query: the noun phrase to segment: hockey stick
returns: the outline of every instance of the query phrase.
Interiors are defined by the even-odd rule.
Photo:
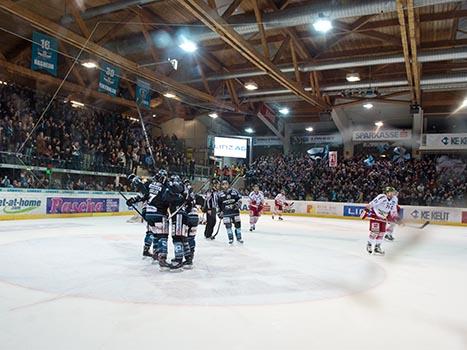
[[[378,219],[376,218],[366,217],[362,219],[364,219],[368,218],[370,220],[376,221],[388,224],[393,223],[404,226],[411,227],[409,228],[423,229],[430,224],[430,221],[427,221],[420,225],[414,225],[408,224],[402,221],[396,222],[391,222],[387,220]]]
[[[142,213],[137,209],[138,208],[133,205],[135,204],[132,204],[131,206],[144,220],[144,217]],[[128,200],[128,199],[120,190],[119,193],[127,202]]]
[[[212,239],[210,240],[214,240],[217,235],[218,235],[222,221],[222,219],[220,219],[219,222],[216,232],[213,236],[209,237]]]

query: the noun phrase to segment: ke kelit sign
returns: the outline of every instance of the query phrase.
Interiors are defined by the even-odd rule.
[[[417,207],[409,206],[404,208],[405,212],[405,219],[409,219],[417,221],[430,221],[442,223],[454,222],[455,223],[462,223],[462,210],[454,208],[432,207]]]
[[[43,201],[37,198],[25,197],[20,196],[18,197],[9,195],[8,197],[0,197],[0,214],[11,215],[17,215],[34,214],[43,213],[41,206],[43,205]]]
[[[147,109],[150,109],[151,92],[150,85],[149,83],[143,80],[139,79],[137,79],[136,92],[136,102],[140,105]]]
[[[467,133],[455,133],[453,134],[428,134],[424,135],[425,137],[425,141],[426,142],[422,143],[424,149],[452,149],[454,150],[467,149]]]
[[[360,217],[361,212],[366,208],[363,206],[345,205],[344,206],[343,211],[343,215],[347,217]]]
[[[104,61],[101,64],[101,68],[99,82],[99,91],[104,92],[112,96],[117,96],[117,90],[119,85],[120,73],[120,69]]]
[[[389,130],[370,130],[354,131],[352,139],[354,141],[389,141],[406,140],[410,140],[412,136],[411,130],[407,129],[391,129]]]
[[[31,69],[37,71],[45,71],[57,77],[57,57],[58,43],[56,39],[44,34],[37,32],[33,32],[32,56],[31,63]]]
[[[49,197],[47,199],[46,214],[57,214],[80,213],[98,213],[119,212],[119,199],[115,198],[93,198]]]

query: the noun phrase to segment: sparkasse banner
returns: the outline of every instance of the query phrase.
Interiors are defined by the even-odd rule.
[[[388,129],[386,130],[368,130],[354,131],[352,139],[354,141],[388,141],[407,140],[411,139],[412,135],[411,130],[407,129]]]
[[[235,138],[215,137],[214,142],[214,155],[217,157],[247,158],[247,139]]]

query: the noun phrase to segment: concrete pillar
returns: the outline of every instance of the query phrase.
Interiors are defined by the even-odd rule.
[[[344,146],[344,158],[348,159],[353,157],[354,153],[354,147],[352,137],[353,126],[351,122],[342,108],[334,108],[331,113],[331,116],[342,137],[343,142]]]

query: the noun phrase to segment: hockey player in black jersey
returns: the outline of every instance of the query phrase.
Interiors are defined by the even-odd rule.
[[[242,198],[239,192],[231,187],[227,180],[223,180],[221,185],[222,189],[218,196],[219,218],[223,221],[227,231],[229,240],[229,244],[232,244],[234,240],[232,225],[234,225],[235,229],[235,234],[237,242],[243,243],[241,231],[240,211],[241,199]]]
[[[165,170],[161,170],[149,181],[144,183],[136,175],[131,175],[127,178],[131,181],[133,189],[135,189],[142,194],[127,200],[127,205],[130,206],[140,202],[147,202],[142,213],[144,218],[148,225],[148,228],[144,242],[143,255],[148,257],[151,244],[153,242],[153,258],[159,262],[161,269],[167,269],[171,267],[167,262],[167,241],[169,232],[167,211],[168,207],[167,193],[168,189],[167,179],[168,175]]]
[[[184,217],[186,221],[186,215],[183,210],[184,206],[186,205],[185,188],[179,176],[173,175],[168,182],[167,187],[167,195],[166,199],[169,206],[169,214],[171,218],[172,230],[172,237],[174,248],[174,258],[172,261],[170,266],[171,270],[179,270],[183,267],[184,247],[184,242],[186,239],[187,232],[184,223]]]
[[[194,193],[193,189],[189,180],[187,178],[184,182],[185,191],[184,194],[186,202],[182,210],[184,215],[183,220],[183,224],[185,232],[183,236],[184,256],[183,268],[190,269],[192,268],[196,244],[195,240],[197,231],[197,227],[199,223],[199,219],[197,205],[204,205],[204,197]]]

